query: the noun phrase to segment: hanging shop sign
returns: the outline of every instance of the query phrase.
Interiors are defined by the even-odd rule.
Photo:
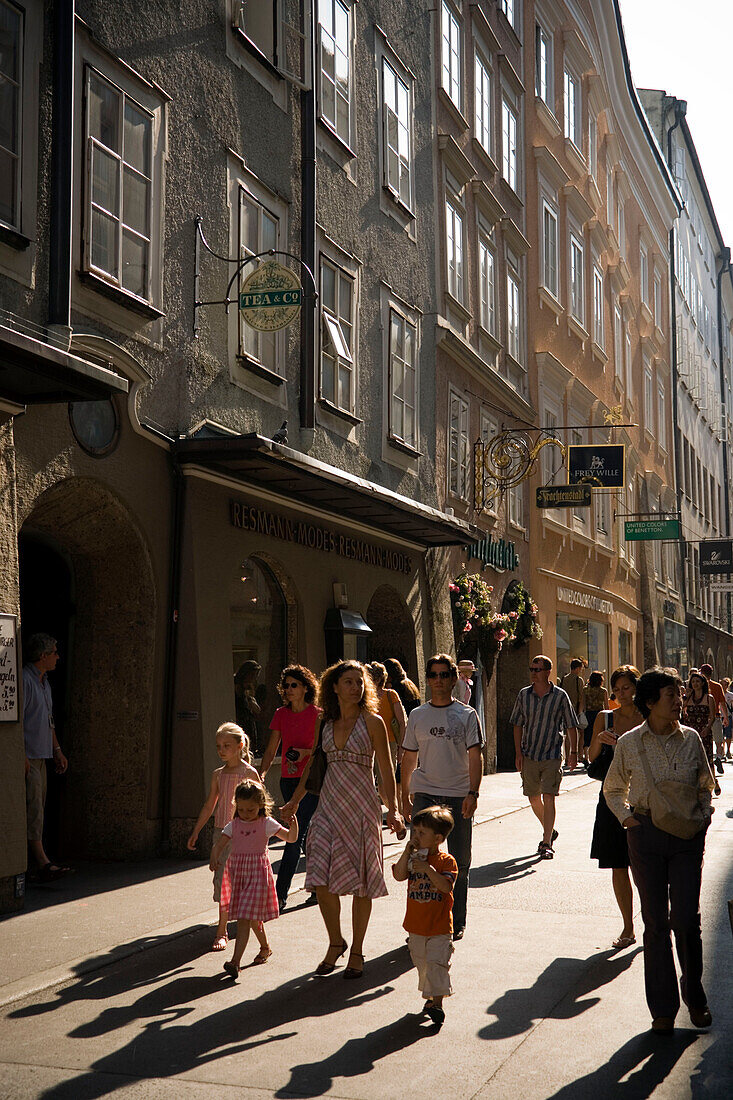
[[[290,325],[298,317],[302,299],[302,290],[299,279],[293,271],[274,260],[269,260],[259,265],[247,278],[242,285],[239,298],[239,308],[245,322],[251,327],[261,331],[277,331]]]
[[[536,508],[545,509],[567,507],[591,507],[591,487],[585,483],[577,485],[545,486],[536,488]]]
[[[624,525],[624,536],[626,541],[680,540],[680,522],[676,519],[663,519],[661,520],[626,521]]]
[[[18,660],[17,637],[17,621],[15,615],[5,614],[0,614],[0,721],[14,722],[19,720],[18,694]]]
[[[733,592],[733,581],[712,581],[706,586],[709,591],[722,593]]]
[[[727,539],[725,540],[704,540],[699,543],[699,572],[704,575],[717,574],[733,574],[733,540]]]
[[[403,552],[386,548],[357,537],[341,534],[307,520],[296,520],[246,502],[232,499],[230,503],[230,523],[241,530],[294,543],[311,550],[333,554],[365,564],[405,574],[413,571],[412,558]]]
[[[568,484],[586,483],[593,486],[601,486],[609,488],[623,488],[625,484],[625,444],[601,445],[572,445],[568,445]]]
[[[489,535],[483,539],[467,545],[463,548],[468,557],[480,560],[483,566],[490,565],[496,569],[502,570],[507,569],[514,571],[520,562],[513,542],[506,541],[502,538],[494,539]]]

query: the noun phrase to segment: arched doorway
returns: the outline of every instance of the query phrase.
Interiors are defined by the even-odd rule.
[[[149,554],[135,523],[123,504],[102,484],[91,479],[69,477],[40,495],[22,525],[19,540],[22,637],[41,629],[58,637],[63,663],[51,683],[60,724],[59,738],[69,759],[69,769],[50,804],[49,827],[58,830],[49,847],[63,858],[132,858],[152,854],[157,843],[157,825],[148,812],[153,701],[156,592]]]
[[[367,642],[369,660],[382,661],[388,657],[397,659],[413,681],[418,682],[419,676],[417,661],[414,624],[404,599],[396,589],[389,585],[381,585],[375,591],[367,608],[366,621],[372,632]]]
[[[496,691],[497,738],[497,769],[502,770],[513,770],[515,766],[515,750],[513,728],[509,720],[519,690],[527,684],[528,645],[504,645],[497,660]],[[517,590],[521,582],[516,579],[509,582],[503,597],[501,607],[502,614],[516,610]]]
[[[281,701],[276,689],[282,669],[288,662],[288,633],[289,607],[282,588],[272,568],[257,554],[243,560],[230,583],[230,609],[233,671],[235,678],[235,704],[237,721],[248,734],[254,756],[262,755],[268,739],[270,721]]]

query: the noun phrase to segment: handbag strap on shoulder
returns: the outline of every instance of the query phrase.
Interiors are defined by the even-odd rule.
[[[647,753],[640,736],[638,749],[648,786],[649,786],[650,790],[656,788],[656,783],[653,777],[649,763]]]

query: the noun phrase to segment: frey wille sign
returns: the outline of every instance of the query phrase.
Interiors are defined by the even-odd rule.
[[[724,574],[733,574],[733,540],[704,540],[699,543],[699,563],[700,573],[705,575]]]
[[[243,530],[295,543],[312,550],[336,554],[351,560],[406,574],[412,573],[412,560],[410,556],[402,552],[385,548],[362,539],[338,533],[314,523],[303,520],[295,520],[245,502],[231,499],[230,504],[230,518],[232,525]]]
[[[623,488],[625,484],[625,446],[621,444],[601,445],[568,445],[568,484],[586,483],[595,486],[603,486],[609,488]]]

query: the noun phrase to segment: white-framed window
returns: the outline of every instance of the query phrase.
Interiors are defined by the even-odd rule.
[[[479,225],[479,271],[480,293],[480,322],[483,328],[492,335],[496,335],[496,255],[490,231]]]
[[[351,133],[351,7],[342,0],[320,0],[318,12],[319,22],[319,107],[320,117],[341,140],[349,145]]]
[[[462,75],[461,56],[462,52],[461,33],[461,26],[452,6],[446,0],[442,0],[441,19],[441,82],[444,90],[459,110],[462,106]]]
[[[455,391],[451,390],[449,400],[449,437],[448,460],[448,486],[450,494],[461,499],[468,499],[469,449],[469,407],[467,401]]]
[[[448,291],[457,300],[463,303],[465,290],[464,273],[464,218],[462,212],[450,198],[445,202],[446,238],[447,280]]]
[[[588,119],[588,163],[591,177],[597,181],[598,167],[597,128],[597,117],[589,106]]]
[[[327,257],[322,256],[320,265],[321,321],[320,392],[321,398],[347,413],[353,414],[355,406],[355,351],[354,342],[356,283],[355,277]]]
[[[645,304],[649,305],[649,270],[648,251],[646,246],[642,240],[639,247],[640,259],[640,289],[641,301]]]
[[[151,268],[153,205],[153,115],[123,89],[91,66],[86,66],[86,135],[88,184],[85,229],[85,258],[88,269],[112,285],[146,302],[152,299],[152,272]]]
[[[505,90],[502,99],[502,175],[512,189],[516,192],[519,186],[518,139],[519,119],[517,106],[509,97],[509,93]]]
[[[514,360],[521,363],[522,359],[522,284],[519,261],[511,252],[507,252],[507,351]]]
[[[633,397],[633,364],[631,336],[627,329],[625,336],[625,353],[624,357],[625,375],[625,391],[627,400],[631,402]]]
[[[383,101],[384,184],[392,195],[410,210],[412,206],[412,99],[411,89],[387,58],[382,60]]]
[[[536,94],[554,113],[553,70],[553,41],[552,37],[541,23],[537,22],[535,26],[535,86]]]
[[[617,207],[617,226],[620,254],[623,257],[626,253],[625,209],[623,199],[619,195]]]
[[[21,227],[22,152],[23,121],[22,117],[24,50],[24,11],[7,0],[0,0],[0,221],[19,231]]]
[[[494,415],[484,408],[481,408],[480,413],[479,433],[481,441],[486,445],[490,444],[499,431],[499,425],[497,420]],[[491,515],[496,515],[496,503],[497,499],[495,495],[487,504],[486,511]]]
[[[609,541],[611,528],[610,523],[610,497],[608,491],[604,489],[593,489],[593,495],[594,518],[596,534],[600,541],[606,543]]]
[[[524,530],[525,525],[524,516],[524,483],[520,482],[519,484],[510,486],[507,496],[508,500],[508,515],[509,523],[518,528]]]
[[[491,138],[492,134],[492,77],[490,69],[483,57],[477,52],[475,56],[475,136],[485,151],[490,154],[492,150]]]
[[[519,30],[519,15],[520,5],[519,0],[500,0],[501,9],[510,24],[514,30]]]
[[[417,331],[416,326],[396,310],[390,309],[389,362],[389,430],[392,437],[413,448],[417,447]]]
[[[564,133],[566,138],[573,142],[576,147],[580,149],[581,125],[581,112],[580,89],[579,81],[575,74],[566,67],[564,71]]]
[[[238,198],[239,206],[239,230],[238,253],[241,260],[269,249],[280,248],[281,220],[273,202],[268,205],[246,188],[240,185]],[[283,373],[281,338],[277,332],[259,331],[246,324],[239,313],[239,354],[276,373]],[[242,277],[246,278],[254,269],[257,260],[244,267]]]
[[[665,388],[663,382],[659,380],[657,390],[657,440],[658,446],[664,450],[667,449],[666,399]]]
[[[662,578],[662,544],[661,540],[653,540],[653,562],[655,578],[660,582]],[[654,514],[660,513],[660,500],[659,496],[650,494],[649,498],[650,502],[650,511]]]
[[[614,227],[614,171],[609,149],[606,146],[606,213],[607,223],[610,227]]]
[[[589,522],[588,509],[584,508],[573,508],[572,511],[574,526],[583,530],[587,529]],[[579,445],[585,442],[582,434],[574,429],[571,433],[571,442],[575,445]],[[582,417],[577,411],[573,411],[570,416],[571,422],[582,423],[588,417]]]
[[[620,306],[616,305],[614,309],[614,360],[615,376],[619,383],[623,385],[624,377],[624,358],[623,325],[622,314]]]
[[[652,368],[645,356],[644,363],[644,404],[645,430],[654,433],[654,389]]]
[[[593,339],[596,345],[600,348],[604,348],[604,298],[603,275],[600,267],[597,262],[593,264]]]
[[[662,327],[663,300],[662,297],[662,278],[660,273],[655,270],[653,280],[653,290],[654,320],[655,324],[660,330]]]
[[[585,318],[584,283],[584,247],[582,241],[572,232],[570,238],[570,262],[569,266],[570,280],[570,299],[571,315],[583,326]]]
[[[541,453],[542,471],[542,485],[550,485],[558,483],[562,469],[559,450],[552,446],[544,446]],[[556,409],[545,407],[544,412],[544,432],[546,436],[558,439],[559,435],[557,430],[560,422],[559,413]]]
[[[545,287],[554,297],[558,299],[558,221],[557,212],[549,205],[547,201],[543,200],[542,209],[542,280]]]

